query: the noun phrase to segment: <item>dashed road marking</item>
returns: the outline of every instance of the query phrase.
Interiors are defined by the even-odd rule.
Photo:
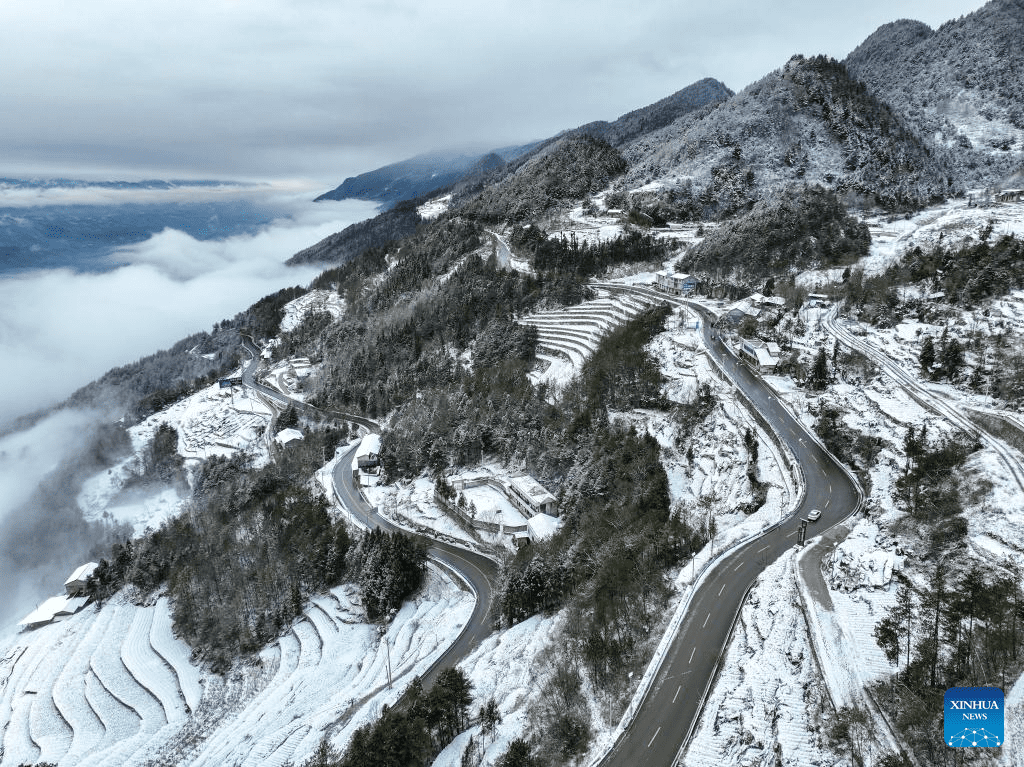
[[[763,552],[764,551],[768,549],[769,548],[768,544],[757,551],[757,553]]]
[[[672,703],[675,703],[681,690],[681,684],[677,689],[675,695],[672,700]]]
[[[659,726],[652,737],[648,744],[648,749],[652,745],[654,740],[660,732],[661,727]]]
[[[695,645],[691,652],[691,655],[689,659],[688,664],[691,664],[695,653]]]
[[[710,611],[707,616],[702,627],[702,628],[706,627],[707,624],[710,618]]]

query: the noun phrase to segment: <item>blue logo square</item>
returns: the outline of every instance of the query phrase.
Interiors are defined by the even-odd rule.
[[[993,687],[948,688],[944,697],[944,741],[947,746],[956,747],[1000,747],[1004,741],[1004,694],[1001,689]]]

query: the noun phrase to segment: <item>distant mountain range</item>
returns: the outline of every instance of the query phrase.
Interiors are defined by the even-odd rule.
[[[243,186],[240,182],[216,180],[164,180],[154,179],[130,182],[117,180],[107,181],[97,181],[61,178],[34,178],[30,179],[10,178],[0,178],[0,191],[7,189],[79,189],[90,188],[144,190],[167,190],[185,187],[232,187]]]
[[[758,202],[774,198],[787,189],[817,185],[835,192],[845,206],[908,211],[975,188],[1020,184],[1024,169],[1024,0],[994,0],[977,11],[933,30],[921,22],[902,20],[880,27],[841,62],[822,56],[797,56],[737,94],[715,79],[704,79],[654,103],[612,120],[591,122],[539,142],[483,154],[441,153],[423,155],[351,178],[319,199],[363,198],[386,203],[451,192],[453,205],[467,215],[494,222],[523,220],[590,197],[598,186],[611,190],[614,206],[629,208],[648,220],[718,220],[750,212]],[[349,255],[366,243],[382,245],[414,226],[410,210],[309,248],[297,261]]]
[[[351,199],[373,200],[383,203],[388,207],[399,201],[416,198],[448,187],[467,176],[489,168],[497,167],[525,153],[534,147],[535,143],[503,148],[481,153],[451,152],[434,152],[420,155],[349,178],[333,190],[317,197],[315,201]]]

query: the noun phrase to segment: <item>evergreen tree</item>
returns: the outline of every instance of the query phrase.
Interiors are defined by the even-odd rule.
[[[830,379],[826,353],[823,347],[819,349],[814,361],[808,381],[812,389],[820,391],[826,388]]]
[[[925,376],[930,376],[932,368],[935,362],[935,353],[934,344],[931,336],[926,336],[923,340],[919,357],[919,361],[922,372]]]
[[[946,377],[952,381],[957,377],[964,364],[963,352],[961,344],[957,338],[951,338],[943,344],[942,353],[941,352],[943,370]]]

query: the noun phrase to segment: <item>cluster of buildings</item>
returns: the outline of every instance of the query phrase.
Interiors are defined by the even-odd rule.
[[[502,523],[476,519],[462,512],[459,505],[448,502],[435,491],[435,500],[449,511],[455,513],[465,522],[478,529],[511,534],[517,549],[534,542],[547,539],[554,535],[563,523],[557,516],[557,498],[532,477],[525,474],[503,477],[489,475],[450,479],[450,485],[459,494],[469,488],[485,485],[505,499],[518,511],[522,519],[517,522],[506,521]]]

